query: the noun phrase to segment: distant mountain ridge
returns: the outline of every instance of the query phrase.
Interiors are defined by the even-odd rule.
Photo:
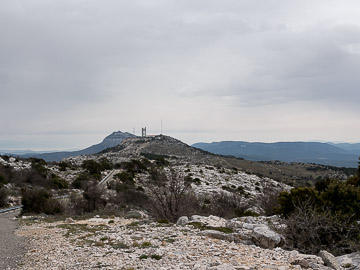
[[[315,163],[325,165],[329,165],[341,167],[351,167],[356,168],[358,165],[358,159],[360,155],[360,144],[354,144],[344,143],[338,144],[314,142],[287,142],[265,143],[256,142],[252,143],[243,141],[221,141],[223,142],[203,143],[196,143],[191,146],[216,154],[229,155],[255,161],[266,161],[277,160],[287,162],[294,162]]]
[[[21,155],[21,157],[29,158],[30,157],[41,158],[48,162],[55,161],[60,161],[65,158],[72,157],[70,156],[86,155],[95,154],[100,152],[108,148],[114,147],[120,144],[123,140],[127,138],[136,137],[135,135],[127,132],[116,131],[111,134],[104,139],[101,143],[91,146],[82,150],[74,151],[67,151],[47,153],[38,154],[30,153]]]

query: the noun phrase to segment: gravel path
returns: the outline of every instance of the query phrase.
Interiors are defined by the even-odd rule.
[[[25,252],[25,243],[24,239],[20,238],[21,237],[15,235],[14,232],[17,227],[17,222],[11,219],[18,215],[18,211],[4,214],[0,214],[0,269],[16,269]]]

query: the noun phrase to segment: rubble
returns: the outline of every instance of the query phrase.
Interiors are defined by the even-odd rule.
[[[191,225],[179,226],[170,224],[148,223],[141,223],[134,219],[128,219],[116,217],[112,219],[96,217],[90,219],[70,222],[62,221],[51,223],[42,222],[30,225],[24,225],[16,231],[17,235],[28,237],[30,247],[18,269],[89,269],[93,268],[110,269],[142,269],[153,270],[164,269],[182,270],[191,269],[205,270],[242,269],[246,270],[255,269],[276,269],[280,270],[295,269],[303,269],[300,267],[324,267],[312,269],[328,269],[323,264],[322,259],[316,256],[304,255],[297,252],[286,251],[280,248],[270,249],[265,249],[252,245],[246,245],[227,239],[223,240],[213,238],[214,234],[231,237],[232,234],[221,233],[217,231],[201,231]]]

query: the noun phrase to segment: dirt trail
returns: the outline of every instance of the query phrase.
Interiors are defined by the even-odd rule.
[[[23,257],[25,250],[26,244],[24,239],[13,234],[18,225],[16,221],[12,220],[18,213],[18,211],[4,214],[0,214],[0,269],[16,269],[19,263]]]

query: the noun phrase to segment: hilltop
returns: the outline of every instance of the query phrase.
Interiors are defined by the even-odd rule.
[[[56,161],[60,161],[65,158],[73,156],[84,155],[89,155],[97,153],[120,144],[125,138],[135,137],[135,135],[126,132],[116,131],[104,138],[104,140],[100,143],[86,148],[81,150],[75,151],[68,151],[45,153],[40,154],[36,153],[29,153],[21,155],[21,157],[28,158],[32,157],[35,158],[39,158],[43,159],[48,162]]]
[[[139,159],[153,155],[153,158],[160,157],[168,159],[174,163],[184,163],[208,165],[220,168],[226,168],[230,169],[235,168],[250,174],[254,174],[260,177],[267,177],[275,180],[281,182],[296,186],[308,184],[313,184],[316,180],[330,178],[346,179],[350,175],[355,173],[356,169],[339,168],[335,167],[316,164],[310,164],[298,162],[291,162],[291,163],[275,161],[265,162],[258,162],[235,157],[216,154],[188,145],[172,137],[163,135],[154,135],[156,136],[138,137],[134,137],[125,139],[118,145],[112,148],[106,149],[100,153],[89,156],[80,156],[68,158],[73,162],[79,165],[85,160],[90,159],[94,159],[99,160],[103,158],[109,159],[114,164],[131,159]]]

